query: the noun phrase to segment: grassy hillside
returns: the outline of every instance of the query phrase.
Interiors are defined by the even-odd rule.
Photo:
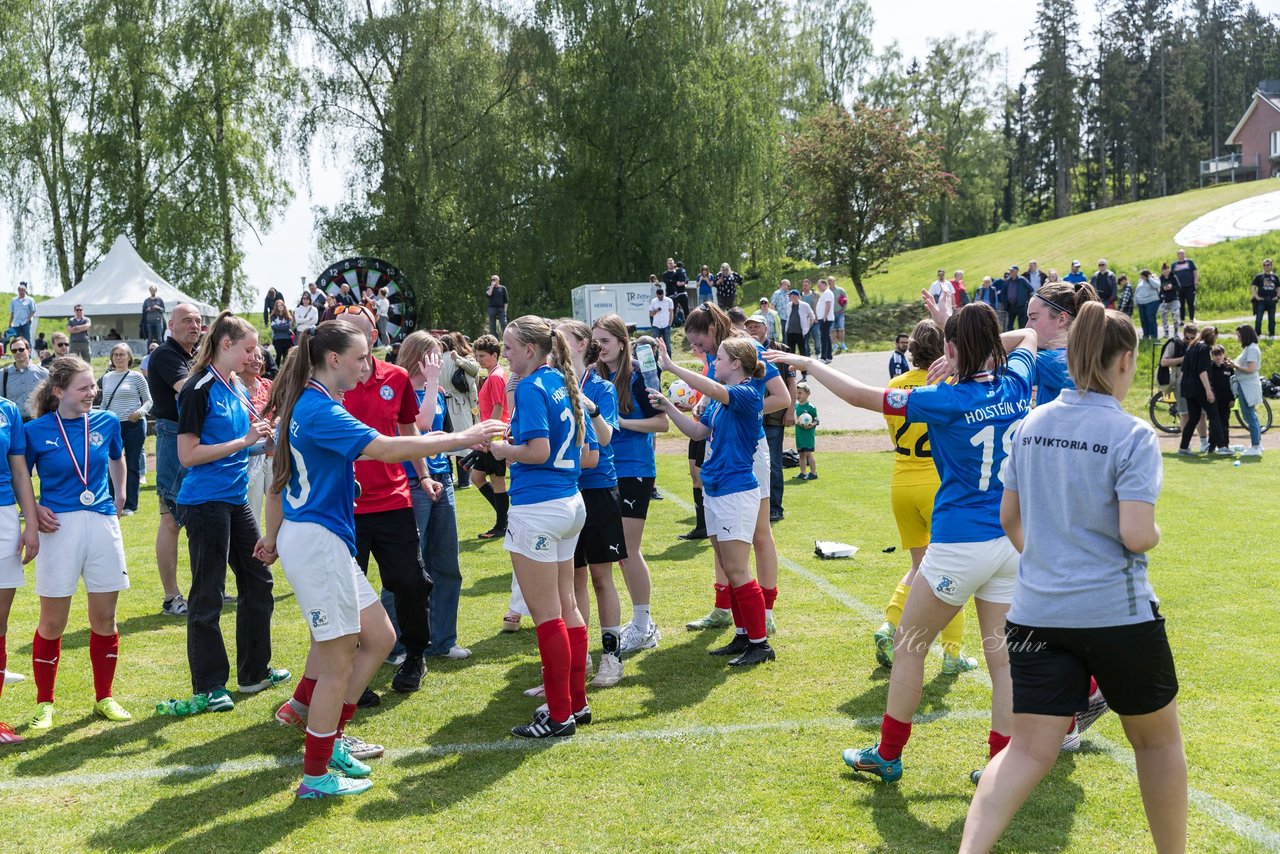
[[[1280,182],[1267,180],[1191,191],[1171,197],[1128,204],[900,254],[891,260],[885,270],[864,282],[869,294],[890,301],[917,299],[921,287],[934,280],[937,268],[963,269],[972,288],[985,275],[998,275],[1015,262],[1025,269],[1027,260],[1037,259],[1044,270],[1055,268],[1065,276],[1073,259],[1079,259],[1086,275],[1095,271],[1098,258],[1107,258],[1115,272],[1128,274],[1132,280],[1144,265],[1157,269],[1161,261],[1174,259],[1177,248],[1172,238],[1179,229],[1202,214],[1239,200],[1280,189]],[[1261,255],[1274,251],[1274,234],[1188,251],[1201,269],[1204,307],[1209,310],[1248,313],[1248,281],[1260,268]]]

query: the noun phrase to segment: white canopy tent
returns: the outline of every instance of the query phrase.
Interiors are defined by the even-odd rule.
[[[102,261],[73,288],[58,296],[37,304],[36,327],[46,322],[45,334],[65,329],[65,322],[60,319],[73,316],[75,305],[81,305],[92,322],[89,335],[95,340],[94,353],[109,348],[104,342],[110,330],[115,329],[124,340],[137,341],[140,337],[142,303],[150,296],[150,286],[155,286],[166,307],[166,321],[176,304],[188,303],[197,307],[206,322],[212,322],[220,311],[215,307],[190,297],[171,285],[151,268],[139,255],[128,239],[121,234]]]

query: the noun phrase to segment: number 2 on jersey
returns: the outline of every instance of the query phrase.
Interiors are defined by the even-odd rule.
[[[981,429],[970,438],[971,445],[982,448],[982,458],[978,490],[984,492],[989,490],[993,475],[999,479],[999,471],[993,471],[994,463],[995,437],[996,425],[992,424]],[[1002,437],[1003,459],[1007,460],[1011,447],[1014,434],[1022,419],[1018,419],[1005,427]]]
[[[570,409],[562,409],[560,415],[560,420],[570,422],[570,429],[564,441],[556,453],[553,463],[553,467],[559,469],[570,469],[574,468],[574,462],[570,460],[565,459],[565,455],[574,439],[576,430],[575,426],[572,424],[573,415]]]

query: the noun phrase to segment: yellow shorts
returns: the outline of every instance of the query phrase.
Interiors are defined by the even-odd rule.
[[[931,517],[938,483],[913,485],[894,485],[891,489],[891,503],[899,531],[902,548],[923,548],[930,544],[930,533]]]

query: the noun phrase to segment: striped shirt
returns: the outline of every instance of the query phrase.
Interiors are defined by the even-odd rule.
[[[144,417],[152,408],[152,400],[146,380],[141,373],[133,369],[123,373],[116,371],[109,371],[101,378],[102,396],[94,408],[103,409],[108,408],[119,417],[122,422],[135,412],[140,412]]]

